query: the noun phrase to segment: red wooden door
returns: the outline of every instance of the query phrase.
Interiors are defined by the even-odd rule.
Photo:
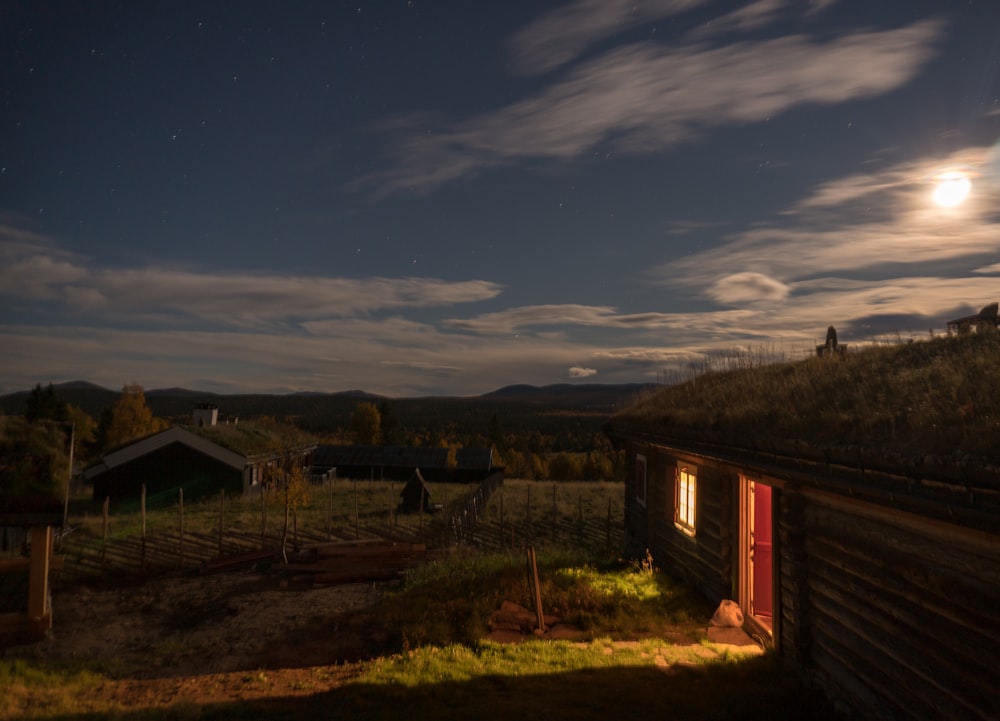
[[[752,487],[753,509],[753,525],[751,533],[752,582],[751,593],[752,615],[768,618],[772,616],[772,514],[771,497],[772,491],[770,487],[755,482]]]

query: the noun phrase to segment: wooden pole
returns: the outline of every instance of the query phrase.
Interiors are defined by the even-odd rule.
[[[223,553],[224,514],[225,512],[225,489],[220,489],[220,510],[219,521],[218,544],[218,553],[221,557]]]
[[[425,487],[421,482],[420,495],[419,524],[418,525],[419,531],[418,538],[423,541],[423,518],[425,499]]]
[[[52,625],[51,611],[49,605],[49,572],[53,535],[51,526],[37,526],[31,528],[31,553],[29,561],[29,582],[27,615],[29,633],[36,638],[40,638]]]
[[[261,537],[262,539],[266,537],[267,507],[267,486],[262,479],[261,486]]]
[[[546,631],[545,626],[537,564],[536,554],[533,546],[527,546],[527,553],[531,586],[534,599],[535,609],[538,626],[537,627],[537,633],[542,634]]]
[[[140,500],[141,512],[141,536],[140,559],[140,571],[145,574],[146,566],[146,486],[142,483]]]
[[[609,496],[608,501],[608,505],[606,529],[606,547],[610,552],[611,546],[611,534],[612,512],[612,500]]]
[[[334,484],[332,479],[328,478],[330,491],[328,496],[327,513],[327,534],[328,540],[332,540],[332,516],[334,489]]]
[[[184,566],[184,499],[183,488],[179,488],[179,560],[180,569],[183,570]]]
[[[101,567],[102,573],[105,569],[106,555],[106,549],[109,526],[109,505],[110,501],[109,497],[105,497],[103,504],[102,511],[103,522],[102,541],[100,556],[101,560]]]

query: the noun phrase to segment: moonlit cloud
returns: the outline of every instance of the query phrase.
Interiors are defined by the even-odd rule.
[[[439,307],[488,300],[502,293],[501,285],[487,281],[447,281],[431,278],[348,278],[206,272],[160,268],[101,268],[62,258],[46,248],[37,249],[23,245],[6,245],[0,242],[0,256],[7,261],[0,269],[0,296],[50,301],[64,305],[77,314],[114,318],[143,316],[151,318],[168,313],[176,319],[177,315],[222,326],[251,327],[283,322],[344,317],[401,308]]]
[[[532,23],[514,35],[510,43],[512,58],[517,71],[528,74],[547,73],[573,60],[591,46],[617,33],[625,32],[641,24],[679,14],[705,4],[709,0],[647,0],[638,4],[632,0],[578,0],[545,13]]]
[[[648,42],[622,46],[580,64],[536,95],[492,112],[405,139],[396,150],[397,167],[366,179],[385,193],[397,191],[427,192],[446,182],[482,173],[486,169],[537,159],[567,161],[582,157],[604,143],[618,153],[635,154],[661,151],[701,138],[710,128],[759,122],[802,105],[836,103],[883,94],[912,80],[931,55],[942,26],[937,22],[926,20],[893,30],[849,32],[825,41],[801,34],[766,40],[747,40],[719,47],[700,44],[661,46]]]
[[[986,4],[870,4],[822,0],[572,0],[491,6],[494,22],[463,26],[480,13],[455,12],[455,25],[425,27],[405,2],[376,13],[321,9],[332,20],[316,33],[314,14],[255,7],[245,27],[213,30],[225,68],[200,53],[205,36],[178,26],[175,42],[146,56],[144,23],[116,26],[98,12],[74,38],[41,31],[51,15],[21,3],[37,35],[9,40],[38,42],[44,66],[28,51],[13,59],[21,80],[6,101],[18,127],[0,176],[0,392],[23,390],[39,382],[86,379],[114,389],[127,382],[229,392],[336,391],[355,388],[391,396],[476,395],[512,383],[636,383],[719,354],[764,348],[783,358],[813,354],[832,323],[842,341],[856,346],[878,336],[924,334],[1000,298],[1000,128],[988,48],[999,11]],[[104,62],[89,50],[119,42],[153,72],[164,112],[117,100],[145,96],[151,76]],[[969,174],[973,193],[953,209],[933,205],[934,178],[951,169]],[[273,41],[277,59],[262,72],[255,49]],[[349,61],[315,68],[333,50]],[[282,36],[303,45],[282,57]]]
[[[785,299],[789,293],[789,287],[782,283],[761,273],[745,272],[729,275],[715,282],[709,290],[709,295],[719,303],[727,304],[752,303],[758,301],[780,301]]]

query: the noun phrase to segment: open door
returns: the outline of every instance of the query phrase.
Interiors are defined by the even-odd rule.
[[[740,476],[740,557],[739,600],[745,614],[752,623],[769,634],[772,630],[774,565],[772,549],[773,533],[772,488],[747,477]]]

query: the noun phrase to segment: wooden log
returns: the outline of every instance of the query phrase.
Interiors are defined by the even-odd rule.
[[[51,526],[36,526],[31,529],[31,549],[29,573],[29,587],[27,613],[29,634],[38,638],[52,627],[52,616],[49,604],[49,571],[52,552],[53,535]]]

